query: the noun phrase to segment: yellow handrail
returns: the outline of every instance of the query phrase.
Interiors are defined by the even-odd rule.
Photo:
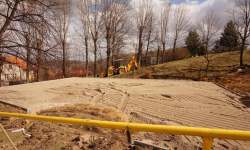
[[[128,130],[138,131],[153,132],[160,133],[175,134],[180,135],[199,136],[203,138],[203,150],[210,150],[212,146],[213,137],[214,138],[218,138],[235,140],[250,141],[250,131],[231,130],[219,129],[202,128],[190,127],[175,126],[157,125],[144,124],[128,123],[121,122],[101,121],[96,120],[80,119],[71,118],[55,117],[48,116],[34,115],[12,113],[0,112],[0,116],[11,117],[21,118],[33,120],[48,121],[53,122],[66,123],[71,124],[84,125],[100,127],[117,129]]]

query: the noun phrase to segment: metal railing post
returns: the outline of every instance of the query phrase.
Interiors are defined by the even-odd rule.
[[[212,148],[213,138],[207,137],[203,137],[203,145],[202,150],[211,150]]]

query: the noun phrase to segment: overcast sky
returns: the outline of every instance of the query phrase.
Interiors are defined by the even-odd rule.
[[[234,4],[234,0],[171,0],[172,4],[175,5],[180,3],[181,2],[185,2],[188,4],[190,11],[191,22],[196,22],[196,20],[202,17],[207,11],[212,10],[219,16],[220,16],[223,22],[226,21],[228,21],[229,17],[229,16],[226,11],[228,10],[226,9],[233,7]],[[164,0],[153,0],[153,2],[157,5],[158,5]],[[130,0],[130,2],[134,1],[138,1],[136,0]]]
[[[225,27],[226,22],[230,20],[230,15],[226,11],[234,6],[234,1],[236,0],[171,0],[171,1],[173,5],[177,5],[181,2],[186,2],[188,5],[190,12],[190,20],[194,26],[195,25],[200,21],[198,20],[200,20],[202,16],[204,16],[206,12],[211,10],[213,11],[220,17],[222,30],[224,25]],[[164,0],[151,0],[155,3],[156,7],[156,8],[160,8],[160,3]],[[74,23],[72,23],[70,29],[70,33],[76,34],[74,32],[74,31],[77,25]],[[186,35],[186,34],[179,38],[178,43],[181,45],[183,45],[184,39]],[[171,34],[169,37],[170,39],[168,45],[169,48],[172,47],[171,40]],[[132,41],[136,41],[136,37],[131,37]],[[127,49],[133,50],[135,48],[131,47]],[[72,38],[69,38],[70,41],[74,43]],[[138,0],[129,0],[132,4],[132,1],[136,1],[135,2]],[[155,9],[157,14],[157,10],[161,11],[159,9]],[[219,34],[220,36],[219,32],[217,38],[219,38]]]
[[[200,1],[194,0],[186,0],[189,6],[191,15],[191,20],[194,22],[198,19],[202,17],[207,11],[212,10],[220,17],[222,22],[228,21],[230,16],[228,15],[227,10],[228,9],[232,8],[234,4],[234,0],[198,0]]]

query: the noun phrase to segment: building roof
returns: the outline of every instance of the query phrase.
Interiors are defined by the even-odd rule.
[[[23,60],[17,57],[5,57],[5,61],[13,64],[17,64],[17,66],[24,70],[28,69],[27,68],[27,63]]]

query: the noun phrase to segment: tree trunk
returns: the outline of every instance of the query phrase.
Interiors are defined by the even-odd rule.
[[[176,60],[175,59],[175,52],[177,39],[175,37],[174,42],[174,44],[172,56],[172,61]]]
[[[110,66],[110,61],[111,47],[111,42],[110,29],[111,28],[107,27],[107,33],[106,37],[107,43],[107,70]]]
[[[62,78],[65,78],[66,76],[66,63],[65,65],[66,59],[66,50],[65,43],[66,45],[65,39],[65,37],[62,42],[63,53],[63,57],[62,70]]]
[[[30,42],[29,35],[27,34],[25,35],[26,43],[27,56],[26,60],[27,64],[26,75],[26,83],[29,83],[29,76],[30,62],[30,54],[31,56],[30,52],[31,54],[30,46]]]
[[[94,39],[94,77],[97,77],[97,39]]]
[[[143,47],[142,39],[143,27],[140,27],[139,34],[139,41],[138,54],[138,58],[137,56],[138,60],[137,59],[138,62],[138,67],[141,67],[141,63],[142,51],[142,45]]]
[[[206,77],[208,77],[209,64],[210,62],[208,52],[208,41],[209,41],[207,37],[207,40],[205,44],[205,56],[203,57],[205,57],[207,61],[206,72]]]
[[[41,52],[42,40],[39,39],[37,45],[38,54],[37,55],[37,81],[38,83],[41,79],[40,80],[41,68],[40,70],[41,64]]]
[[[116,35],[115,37],[116,31],[115,29],[115,32],[113,36],[112,37],[112,58],[111,63],[113,67],[114,65],[114,59],[118,59],[116,58],[114,58],[114,54],[116,49],[115,47],[115,43],[116,37],[115,39]]]
[[[162,63],[166,63],[164,62],[165,52],[165,42],[163,42],[163,50],[162,59]]]
[[[150,30],[149,33],[147,41],[147,46],[146,53],[146,57],[145,62],[146,60],[146,66],[148,66],[147,59],[148,52],[150,44],[151,34],[152,30]]]
[[[160,50],[160,46],[158,46],[157,55],[157,65],[159,65],[159,58]]]
[[[85,40],[86,52],[86,67],[85,65],[86,69],[86,77],[88,77],[88,38],[86,36]]]
[[[145,62],[146,60],[146,66],[148,66],[147,58],[148,54],[149,47],[149,43],[148,41],[146,52]]]
[[[102,53],[100,53],[100,57],[101,65],[101,73],[103,70],[103,64]]]
[[[111,62],[112,66],[114,66],[114,55],[112,51],[112,55]]]
[[[245,40],[242,40],[242,44],[240,52],[240,66],[243,66],[243,52],[245,48]]]
[[[208,58],[207,60],[206,73],[206,77],[208,77],[209,64],[210,62]]]

